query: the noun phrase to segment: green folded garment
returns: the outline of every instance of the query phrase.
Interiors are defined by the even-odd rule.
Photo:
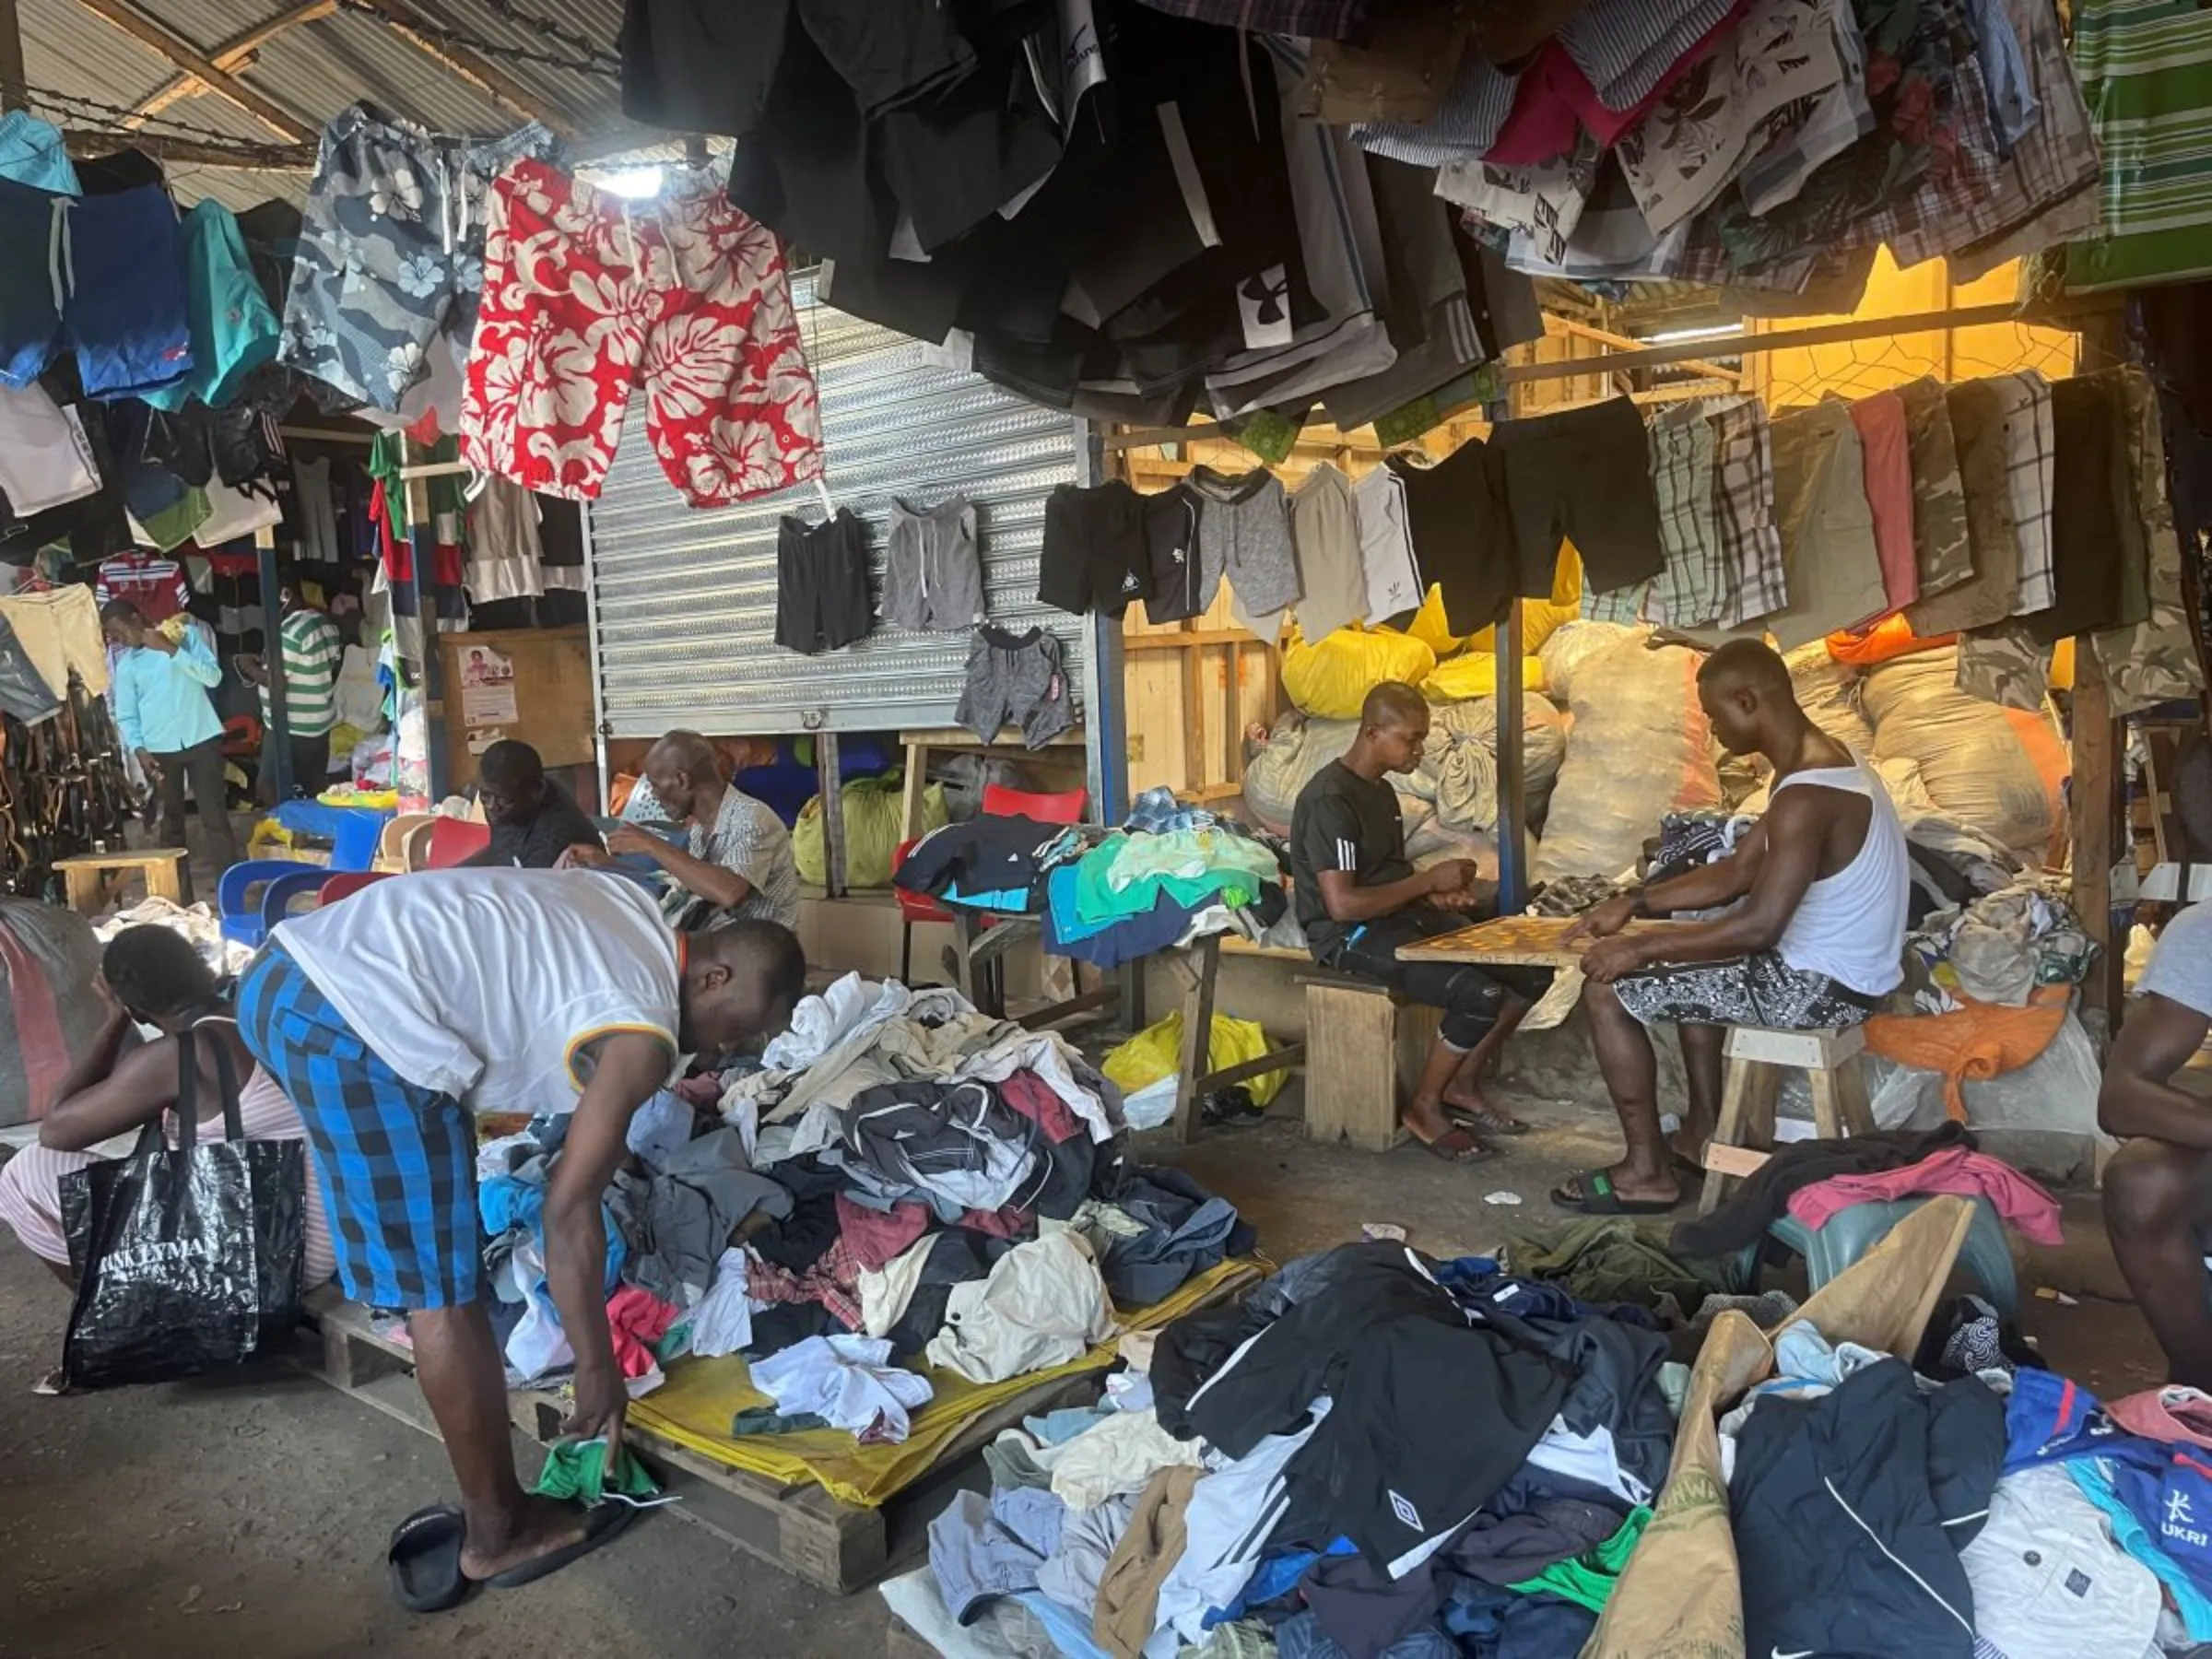
[[[535,1493],[559,1500],[582,1499],[588,1507],[597,1505],[610,1496],[647,1500],[660,1494],[657,1482],[625,1447],[617,1459],[611,1485],[606,1476],[606,1445],[604,1440],[564,1440],[548,1448],[547,1461],[533,1489]]]
[[[1547,1592],[1571,1600],[1594,1612],[1602,1610],[1653,1512],[1646,1506],[1633,1509],[1615,1535],[1578,1557],[1555,1564],[1531,1579],[1508,1585],[1511,1590],[1521,1593]]]

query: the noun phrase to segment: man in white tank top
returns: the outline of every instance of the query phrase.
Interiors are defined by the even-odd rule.
[[[1597,1057],[1623,1129],[1627,1155],[1618,1164],[1573,1177],[1550,1194],[1559,1206],[1594,1213],[1657,1213],[1676,1206],[1718,1119],[1724,1031],[1734,1025],[1809,1030],[1860,1024],[1900,982],[1910,884],[1908,847],[1894,808],[1873,770],[1802,712],[1783,659],[1761,641],[1734,641],[1715,650],[1699,675],[1700,699],[1716,737],[1733,754],[1760,753],[1776,774],[1767,813],[1724,860],[1595,906],[1568,937],[1592,940],[1582,962]],[[1677,1024],[1689,1088],[1687,1118],[1671,1145],[1660,1127],[1654,1055],[1647,1026]],[[1724,908],[1714,919],[1628,934],[1631,920]]]

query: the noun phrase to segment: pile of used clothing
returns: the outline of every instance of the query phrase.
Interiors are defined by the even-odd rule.
[[[1474,1653],[1572,1659],[1642,1531],[1672,1452],[1675,1421],[1662,1381],[1670,1344],[1641,1308],[1588,1306],[1555,1285],[1511,1277],[1484,1257],[1441,1265],[1397,1242],[1349,1244],[1290,1265],[1241,1305],[1190,1314],[1132,1352],[1100,1408],[1033,1419],[987,1449],[994,1491],[961,1494],[932,1526],[930,1569],[885,1588],[893,1607],[924,1633],[1007,1618],[1040,1621],[1060,1653],[1168,1659],[1186,1653],[1371,1659]]]
[[[1441,1263],[1394,1241],[1351,1243],[1289,1265],[1239,1306],[1199,1311],[1125,1347],[1099,1405],[1030,1418],[985,1449],[994,1489],[959,1494],[931,1525],[929,1566],[883,1586],[892,1610],[947,1659],[1014,1653],[1148,1659],[1576,1659],[1605,1618],[1598,1652],[1657,1652],[1654,1630],[1615,1627],[1606,1610],[1636,1552],[1724,1515],[1740,1572],[1723,1560],[1709,1591],[1741,1612],[1737,1653],[1936,1653],[1958,1659],[2184,1653],[2212,1633],[2211,1395],[2169,1387],[2100,1407],[2086,1391],[2050,1373],[2015,1328],[1975,1297],[1957,1298],[1894,1354],[1829,1337],[1782,1296],[1707,1298],[1696,1331],[1724,1303],[1771,1330],[1772,1371],[1717,1423],[1718,1468],[1693,1455],[1688,1478],[1725,1483],[1725,1497],[1662,1500],[1690,1375],[1643,1306],[1584,1300],[1598,1286],[1691,1295],[1705,1280],[1630,1233],[1608,1229],[1513,1253],[1524,1277],[1485,1257]]]
[[[631,1123],[629,1160],[606,1193],[608,1316],[633,1397],[651,1392],[676,1359],[744,1355],[753,1385],[774,1404],[739,1416],[733,1436],[835,1427],[869,1442],[900,1441],[943,1375],[990,1384],[1073,1361],[1114,1332],[1117,1312],[1149,1307],[1254,1243],[1235,1209],[1175,1171],[1135,1167],[1125,1157],[1121,1093],[1062,1039],[983,1017],[957,994],[848,977],[802,1003],[759,1067],[693,1078],[649,1101]],[[573,1362],[546,1288],[542,1219],[545,1182],[567,1122],[550,1118],[482,1149],[479,1167],[486,1256],[512,1382],[532,1382]]]
[[[1111,968],[1211,934],[1236,930],[1256,939],[1286,912],[1281,844],[1230,818],[1177,805],[1169,790],[1156,789],[1139,797],[1124,828],[1112,831],[1052,825],[1018,816],[985,815],[936,830],[915,845],[895,877],[899,887],[952,904],[1041,917],[1046,952]]]
[[[1908,972],[1915,1005],[1929,1013],[1948,1012],[1971,1003],[2021,1007],[2038,987],[2078,984],[2086,978],[2097,949],[2072,907],[2069,884],[2062,877],[2030,875],[1971,901],[1931,913],[1906,936]]]

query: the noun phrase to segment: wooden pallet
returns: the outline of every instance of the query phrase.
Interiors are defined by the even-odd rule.
[[[841,1594],[853,1594],[921,1556],[926,1547],[926,1530],[956,1489],[988,1488],[981,1449],[1024,1417],[1096,1402],[1106,1373],[1096,1371],[1041,1384],[985,1413],[950,1442],[932,1471],[875,1509],[846,1504],[812,1482],[786,1485],[716,1462],[631,1421],[624,1440],[668,1494],[682,1498],[671,1512],[811,1583]],[[303,1357],[307,1369],[362,1402],[434,1437],[439,1432],[413,1376],[413,1356],[406,1344],[372,1331],[366,1310],[326,1290],[309,1299],[310,1313],[320,1321],[321,1345]],[[547,1446],[559,1437],[567,1406],[556,1394],[518,1390],[510,1395],[510,1415],[524,1442],[517,1453],[525,1482],[533,1478]]]

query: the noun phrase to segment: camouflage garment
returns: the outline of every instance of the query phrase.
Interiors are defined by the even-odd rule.
[[[1924,638],[2001,623],[2012,615],[2019,570],[2020,549],[2011,502],[2004,405],[1994,384],[1981,380],[1954,386],[1947,393],[1947,406],[1953,431],[1970,536],[1973,574],[1968,582],[1908,607],[1905,615],[1915,634]]]
[[[2131,367],[2109,371],[2120,379],[2130,431],[2136,500],[2146,548],[2146,582],[2149,618],[2133,626],[2107,629],[2093,636],[2093,647],[2111,689],[2112,713],[2121,716],[2170,700],[2197,696],[2204,685],[2184,598],[2181,550],[2167,488],[2164,440],[2155,390],[2144,371]]]
[[[1959,643],[1957,682],[1959,690],[1981,700],[2038,712],[2044,707],[2055,647],[2036,642],[2023,624],[2009,622],[1987,629],[1961,634]]]
[[[1915,555],[1921,600],[1951,591],[1972,579],[1974,567],[1959,462],[1944,388],[1934,377],[1924,377],[1897,389],[1906,406],[1913,493]]]

